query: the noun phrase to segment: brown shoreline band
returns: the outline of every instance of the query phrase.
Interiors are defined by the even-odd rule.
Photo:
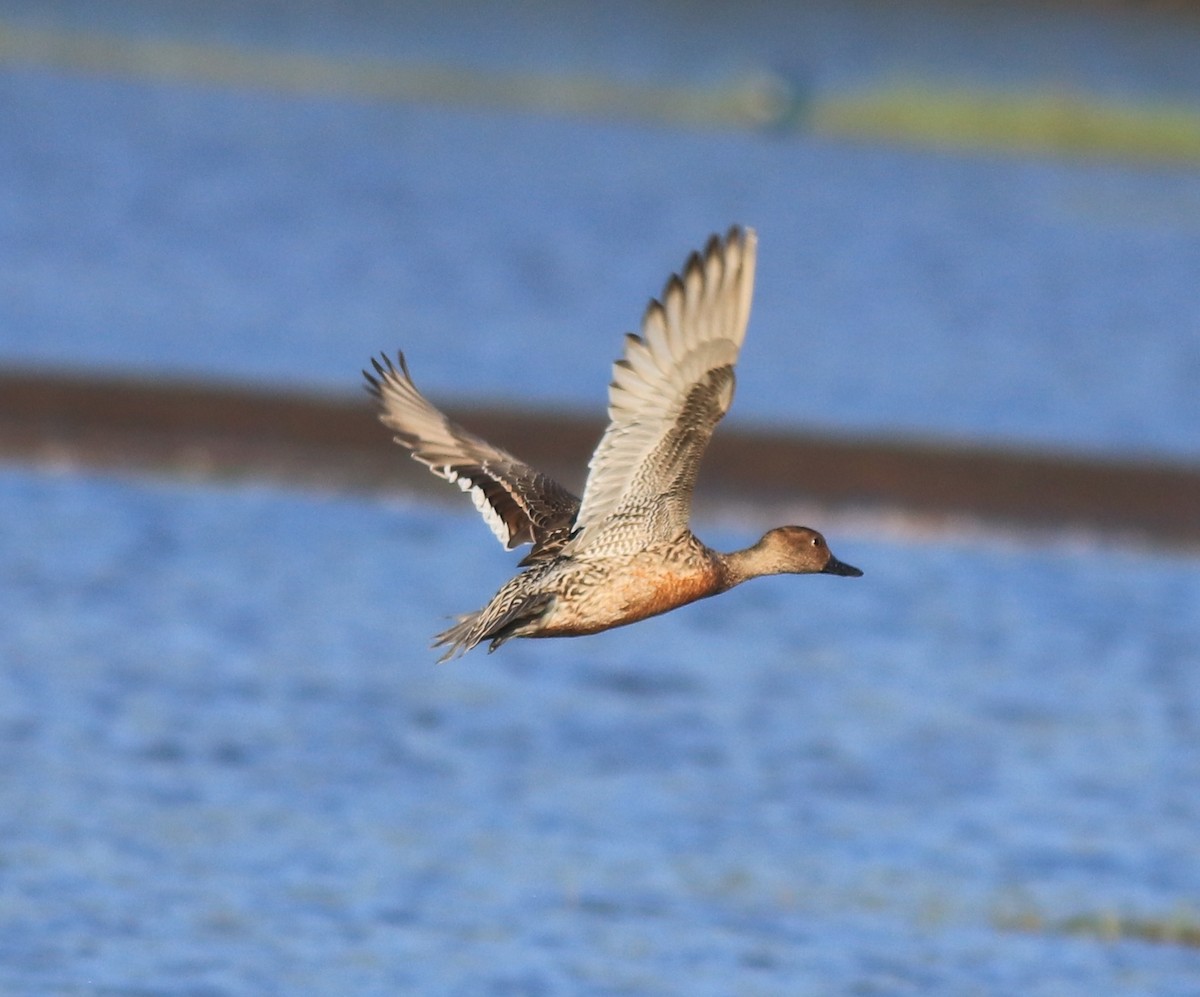
[[[1200,548],[1200,465],[1164,460],[1139,460],[899,438],[853,438],[725,425],[719,429],[703,464],[698,491],[701,500],[722,499],[776,504],[793,500],[848,507],[899,511],[926,516],[968,517],[1000,525],[1084,529],[1168,547]],[[366,398],[273,390],[226,384],[22,371],[0,372],[0,459],[219,477],[262,477],[283,482],[360,490],[445,491],[445,487],[391,444],[388,431],[376,421]],[[576,489],[581,488],[588,457],[604,427],[600,420],[568,412],[446,407],[452,418]]]

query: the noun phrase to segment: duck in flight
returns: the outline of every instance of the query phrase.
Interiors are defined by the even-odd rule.
[[[734,368],[749,319],[756,258],[755,231],[735,227],[722,239],[713,235],[702,254],[692,253],[681,275],[671,276],[660,299],[650,301],[639,335],[627,334],[623,358],[615,362],[609,393],[609,423],[592,457],[582,499],[527,464],[453,423],[416,390],[402,353],[395,365],[386,355],[372,361],[374,374],[364,371],[368,389],[378,402],[379,418],[414,459],[467,492],[495,535],[509,549],[532,543],[517,572],[480,611],[459,616],[457,623],[435,637],[433,645],[447,647],[443,662],[488,641],[490,653],[510,638],[585,635],[632,623],[727,590],[756,576],[784,573],[860,576],[863,572],[836,559],[819,531],[795,525],[771,529],[752,547],[726,554],[707,547],[689,529],[690,505],[700,461],[715,428],[728,409],[734,392]]]

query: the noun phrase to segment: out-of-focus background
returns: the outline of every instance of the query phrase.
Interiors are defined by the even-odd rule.
[[[0,0],[0,791],[0,992],[17,994],[472,993],[517,994],[1191,994],[1200,990],[1200,169],[1200,17],[1188,6],[1109,3],[503,4],[34,3]],[[439,668],[425,645],[447,615],[478,608],[515,567],[455,491],[434,492],[370,417],[357,373],[378,351],[403,348],[421,388],[529,458],[582,474],[621,337],[691,250],[735,221],[758,228],[761,265],[736,402],[706,469],[696,530],[715,547],[742,546],[779,521],[809,522],[864,578],[769,579],[645,624],[578,641],[519,642]]]

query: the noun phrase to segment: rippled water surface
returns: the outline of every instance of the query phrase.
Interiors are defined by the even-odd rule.
[[[426,643],[451,614],[478,608],[514,567],[470,509],[5,467],[0,484],[0,993],[25,995],[462,994],[794,994],[1190,997],[1200,991],[1200,949],[1144,940],[1200,922],[1200,561],[1076,538],[925,537],[849,516],[814,522],[864,578],[774,578],[634,627],[575,641],[520,641],[440,667]],[[619,339],[691,247],[735,219],[760,229],[759,288],[732,418],[849,432],[920,433],[1196,460],[1200,438],[1200,179],[1195,170],[995,152],[968,155],[777,133],[367,101],[308,87],[287,95],[226,80],[203,86],[168,80],[172,41],[319,56],[354,66],[365,57],[568,78],[592,74],[653,87],[710,87],[769,71],[821,97],[907,78],[1192,107],[1200,93],[1197,21],[1129,10],[766,3],[746,15],[667,5],[489,8],[477,23],[442,6],[0,2],[0,26],[148,38],[167,61],[131,74],[0,55],[0,363],[357,392],[359,369],[376,350],[402,348],[434,397],[599,409]],[[768,524],[732,515],[698,529],[716,547],[743,546]]]
[[[425,645],[446,614],[478,607],[512,566],[472,514],[251,488],[186,487],[8,469],[0,479],[0,545],[0,823],[6,900],[0,913],[0,989],[10,993],[649,993],[1180,994],[1200,986],[1200,956],[1194,948],[1059,934],[1048,927],[1076,917],[1168,920],[1196,914],[1200,812],[1200,563],[1187,559],[1059,544],[917,542],[830,531],[837,553],[867,570],[863,579],[788,578],[763,581],[653,621],[589,639],[515,643],[441,667]],[[722,546],[747,542],[761,525],[730,522],[701,532]],[[1025,934],[1005,927],[1018,918],[1046,930]]]

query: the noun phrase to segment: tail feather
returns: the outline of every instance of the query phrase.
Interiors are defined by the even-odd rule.
[[[435,647],[450,645],[445,653],[438,659],[439,663],[461,656],[478,644],[482,637],[474,633],[480,613],[472,613],[460,617],[459,622],[437,635],[430,646]]]
[[[449,646],[438,663],[461,656],[485,640],[490,640],[488,652],[493,652],[508,639],[520,635],[523,630],[543,616],[549,608],[555,597],[547,593],[537,593],[505,603],[498,598],[478,612],[461,616],[456,624],[436,636],[432,643],[432,647]]]

